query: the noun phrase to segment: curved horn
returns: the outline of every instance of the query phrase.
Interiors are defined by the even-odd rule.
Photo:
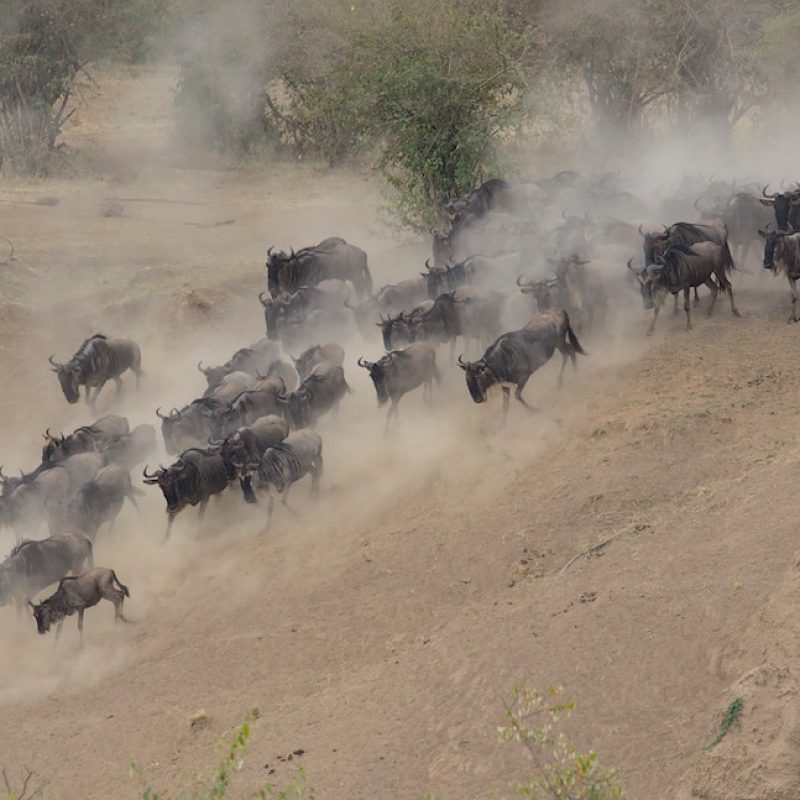
[[[775,199],[778,195],[778,193],[767,193],[767,190],[770,184],[766,184],[762,189],[762,194],[765,198],[770,199]]]
[[[430,258],[429,258],[425,260],[425,266],[428,271],[432,270],[431,269]]]
[[[143,475],[145,478],[152,479],[157,477],[158,475],[158,471],[155,472],[151,474],[148,474],[148,469],[147,464],[143,470]]]
[[[532,282],[523,282],[522,280],[523,276],[519,275],[516,280],[516,284],[520,287],[529,287],[533,285]]]
[[[274,249],[274,245],[273,245],[269,247],[267,253],[268,258],[271,257],[273,249]]]
[[[461,354],[459,354],[457,362],[458,364],[461,368],[466,370],[468,366],[468,362],[464,362],[463,358]]]
[[[633,258],[629,258],[627,262],[627,266],[630,271],[636,272],[636,269],[632,266]]]
[[[54,355],[50,355],[48,358],[48,362],[53,366],[57,368],[58,368],[62,365],[54,360]]]
[[[294,250],[291,246],[290,248],[290,259],[295,259],[296,255]]]
[[[261,304],[266,307],[267,306],[267,302],[265,299],[266,292],[263,291],[259,293],[258,298]]]
[[[357,361],[357,365],[364,368],[369,368],[370,366],[369,362],[366,361],[363,357],[359,357]]]
[[[645,236],[645,234],[643,230],[643,225],[640,223],[638,227],[638,231],[641,236]]]
[[[197,367],[198,371],[203,372],[201,373],[206,374],[207,370],[203,368],[202,363],[202,361],[198,361]]]
[[[163,420],[169,418],[169,415],[162,415],[161,411],[161,407],[158,407],[155,412],[158,417]]]

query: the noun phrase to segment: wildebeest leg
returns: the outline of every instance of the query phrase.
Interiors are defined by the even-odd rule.
[[[121,395],[123,388],[123,382],[119,376],[113,378],[116,388],[116,395],[119,396]]]
[[[176,514],[170,513],[168,515],[168,522],[164,537],[163,542],[165,542],[170,538],[171,528],[173,524]]]
[[[711,291],[711,299],[707,313],[707,316],[711,316],[719,291],[717,284],[714,280],[710,278],[709,280],[704,283],[707,285]]]
[[[697,287],[694,287],[694,298],[695,304],[699,303],[700,300]]]
[[[538,411],[537,409],[526,402],[522,396],[522,392],[524,389],[530,376],[529,374],[520,382],[516,386],[514,394],[516,399],[528,410],[532,412]]]
[[[269,491],[268,497],[267,508],[267,515],[266,528],[268,529],[270,525],[273,512],[274,504],[274,497],[272,491]]]
[[[85,387],[86,394],[85,397],[85,401],[87,405],[91,407],[92,403],[92,402],[90,398],[91,391],[91,387],[87,384]]]
[[[676,293],[674,296],[674,307],[673,316],[677,316],[679,307],[678,304],[678,296]]]
[[[684,290],[684,309],[686,316],[686,330],[688,331],[692,330],[690,310],[690,299],[691,289],[687,287]]]
[[[313,464],[311,475],[312,475],[311,496],[314,498],[318,497],[319,491],[319,485],[323,472],[323,461],[321,455],[318,460]]]
[[[62,617],[59,621],[56,628],[55,641],[57,643],[61,634],[61,633],[63,626],[64,621],[64,617]]]
[[[80,643],[81,648],[83,645],[83,627],[84,609],[82,608],[78,610],[78,627]]]
[[[128,621],[123,612],[124,594],[120,591],[115,591],[112,601],[114,605],[115,615],[115,622],[120,621],[128,623]]]
[[[503,410],[502,423],[505,424],[507,419],[509,404],[510,392],[510,388],[506,386],[502,386],[502,391],[503,395],[502,396]]]
[[[567,349],[561,349],[562,358],[562,362],[558,378],[557,387],[561,388],[563,384],[563,375],[569,355]]]
[[[384,435],[388,435],[391,419],[394,416],[396,416],[397,412],[398,401],[393,398],[388,412],[386,418],[384,433]]]
[[[791,295],[791,314],[788,322],[793,323],[798,321],[797,310],[797,295],[796,286],[797,278],[788,277]]]
[[[658,316],[659,315],[660,307],[656,306],[654,310],[654,316],[652,321],[647,331],[647,336],[652,335],[655,329]],[[677,304],[677,294],[676,297],[676,306]]]
[[[200,502],[198,512],[198,527],[202,530],[204,526],[204,520],[207,507],[208,503],[208,498],[207,498]]]

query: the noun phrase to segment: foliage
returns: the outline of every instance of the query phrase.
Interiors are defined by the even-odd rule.
[[[331,161],[355,146],[371,143],[378,147],[377,166],[395,192],[394,210],[400,223],[423,231],[438,222],[439,203],[474,187],[481,179],[497,172],[495,145],[498,136],[524,120],[523,98],[535,45],[532,28],[501,13],[501,3],[476,0],[419,0],[374,10],[354,19],[335,63],[323,80],[300,93],[302,112],[317,125],[313,137],[320,149]]]
[[[236,775],[244,765],[247,753],[247,745],[252,732],[252,723],[257,715],[251,714],[248,718],[237,730],[221,759],[204,774],[196,777],[192,787],[181,791],[177,796],[154,789],[147,780],[142,770],[135,762],[131,762],[130,773],[139,781],[141,800],[220,800],[228,796]],[[279,789],[268,783],[263,784],[252,790],[246,795],[236,794],[240,797],[246,796],[263,800],[300,800],[304,795],[303,774],[300,770],[295,780],[287,788]]]
[[[602,769],[595,751],[581,753],[572,745],[563,732],[558,732],[559,723],[571,714],[575,707],[574,703],[560,701],[561,688],[555,687],[544,693],[529,688],[517,687],[512,691],[512,699],[505,709],[508,724],[498,729],[501,742],[519,742],[527,751],[534,765],[533,776],[513,787],[519,796],[533,800],[540,798],[552,798],[556,800],[613,800],[624,797],[623,789],[615,780],[615,771]]]
[[[71,114],[69,103],[88,64],[110,54],[133,57],[156,20],[165,0],[5,0],[0,22],[0,162],[9,160],[17,170],[32,173],[46,172],[50,167],[62,127]]]
[[[706,746],[705,750],[711,750],[724,738],[732,726],[738,722],[743,710],[743,700],[740,698],[735,698],[729,705],[726,711],[720,726],[720,730],[713,740]]]

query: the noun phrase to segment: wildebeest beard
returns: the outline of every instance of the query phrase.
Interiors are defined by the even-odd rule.
[[[467,386],[474,403],[483,403],[486,399],[486,391],[497,382],[495,377],[492,373],[488,366],[480,362],[477,362],[469,367],[466,378]]]
[[[79,393],[80,379],[78,368],[66,365],[59,368],[57,373],[60,384],[65,397],[70,404],[74,404],[78,402],[80,397]]]

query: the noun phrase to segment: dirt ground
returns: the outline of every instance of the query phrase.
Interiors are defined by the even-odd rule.
[[[379,339],[349,346],[345,371],[354,391],[337,419],[322,420],[327,472],[319,505],[307,504],[307,486],[295,489],[296,517],[279,508],[273,529],[263,536],[263,508],[246,507],[232,494],[210,508],[207,530],[198,534],[194,509],[181,514],[172,541],[163,547],[163,498],[149,490],[140,515],[127,506],[113,535],[97,538],[96,562],[113,567],[131,590],[131,625],[114,627],[110,607],[88,612],[83,650],[70,621],[59,645],[35,634],[33,620],[0,608],[0,765],[35,769],[51,798],[136,797],[127,767],[134,758],[156,786],[173,788],[208,765],[224,740],[253,707],[261,711],[239,786],[289,782],[300,765],[316,798],[478,798],[521,777],[529,766],[521,752],[497,742],[503,699],[514,684],[563,685],[580,706],[569,727],[579,747],[597,749],[604,764],[617,766],[630,798],[797,798],[800,794],[797,586],[800,558],[793,501],[800,450],[791,415],[800,387],[796,326],[787,326],[788,290],[784,282],[756,274],[737,276],[739,320],[721,303],[711,320],[699,315],[692,334],[667,313],[655,337],[644,340],[645,312],[618,318],[609,334],[583,342],[589,354],[557,393],[555,363],[538,373],[526,395],[541,409],[535,415],[513,406],[508,426],[499,430],[499,405],[474,406],[445,348],[439,355],[445,379],[434,409],[409,396],[394,435],[382,438],[383,414],[355,357],[379,353]],[[186,168],[169,141],[168,75],[154,69],[110,74],[69,135],[93,157],[97,178],[0,183],[0,233],[15,243],[15,260],[0,265],[0,407],[5,471],[35,466],[44,428],[69,429],[88,420],[85,408],[64,403],[45,357],[66,357],[94,330],[128,334],[142,343],[145,379],[141,392],[101,395],[100,410],[117,409],[135,422],[156,422],[154,408],[185,403],[203,390],[196,360],[219,361],[260,336],[264,249],[340,235],[366,248],[377,285],[422,263],[427,244],[394,236],[379,220],[380,194],[369,176],[292,163],[258,169]],[[742,721],[716,749],[705,752],[727,706],[737,695],[745,699]],[[597,554],[564,566],[578,552],[618,531],[625,532]],[[102,216],[107,198],[121,198],[122,217]],[[60,198],[57,207],[21,203],[44,195]],[[202,709],[207,725],[189,724]]]

